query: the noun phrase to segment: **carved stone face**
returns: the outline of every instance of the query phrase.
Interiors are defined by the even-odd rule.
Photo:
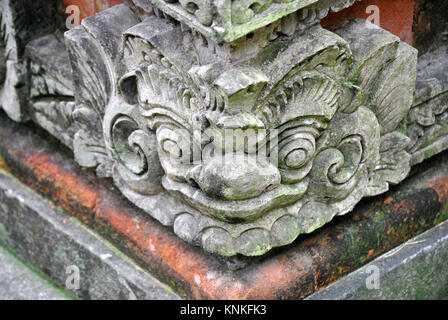
[[[163,180],[164,189],[175,193],[190,204],[202,211],[226,221],[251,221],[267,211],[293,203],[300,199],[307,189],[308,183],[307,177],[311,169],[316,150],[316,141],[336,111],[335,105],[338,99],[338,90],[334,82],[325,78],[313,78],[317,75],[305,74],[300,83],[291,81],[290,87],[291,91],[284,107],[286,111],[276,122],[281,124],[273,128],[262,113],[239,110],[236,102],[231,110],[212,110],[200,111],[195,114],[191,129],[181,128],[173,123],[166,123],[156,129],[160,161],[166,174]],[[243,82],[245,74],[242,79],[232,72],[235,77],[235,82]],[[323,86],[320,92],[311,90],[317,85]],[[255,86],[252,90],[260,92],[262,85]],[[242,101],[247,101],[239,90],[235,93],[242,96]],[[243,109],[248,106],[242,103]]]
[[[187,241],[199,244],[208,251],[226,255],[261,255],[273,247],[288,244],[300,234],[311,232],[331,220],[335,215],[347,213],[363,197],[377,194],[387,189],[388,183],[402,180],[409,170],[409,156],[405,150],[409,139],[395,129],[407,111],[415,80],[409,71],[402,82],[399,73],[407,66],[405,58],[395,59],[400,49],[413,61],[408,68],[415,68],[415,52],[403,46],[398,48],[399,39],[381,30],[364,30],[366,45],[357,47],[354,56],[348,42],[335,34],[316,26],[297,41],[273,44],[243,63],[234,63],[221,59],[205,59],[214,52],[212,48],[200,57],[184,46],[191,35],[186,34],[177,26],[153,17],[126,31],[119,75],[106,108],[102,124],[107,152],[113,164],[113,179],[124,195],[164,224],[174,226],[174,232]],[[363,21],[345,27],[348,39],[355,38]],[[365,53],[359,48],[369,48]]]
[[[136,104],[149,132],[154,135],[156,142],[155,148],[163,171],[162,186],[168,191],[207,215],[229,222],[241,222],[254,220],[267,211],[292,204],[301,198],[308,189],[309,179],[318,146],[317,141],[330,122],[348,89],[323,72],[306,69],[289,72],[286,76],[282,88],[264,92],[269,80],[264,74],[251,67],[232,68],[219,74],[210,66],[191,68],[190,75],[200,87],[190,86],[179,78],[174,67],[156,50],[140,39],[129,38],[129,58],[133,65],[129,73],[121,79],[121,90],[126,100],[131,104]],[[341,52],[329,52],[325,58],[329,60],[341,57]],[[358,149],[362,146],[355,140],[348,142],[346,148]],[[351,159],[353,165],[359,164],[363,150],[358,150],[360,154]]]

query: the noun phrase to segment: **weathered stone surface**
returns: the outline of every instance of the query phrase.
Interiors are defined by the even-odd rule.
[[[25,0],[21,1],[9,0],[2,0],[0,3],[0,105],[14,121],[20,121],[26,119],[26,106],[28,101],[27,82],[27,70],[25,60],[25,47],[30,40],[45,34],[51,32],[54,27],[53,21],[57,14],[55,1],[45,1]]]
[[[10,176],[0,170],[0,243],[12,248],[28,261],[34,264],[48,276],[55,280],[59,286],[64,287],[73,281],[68,277],[74,273],[73,265],[79,272],[79,288],[73,287],[68,287],[78,298],[87,299],[177,299],[176,295],[165,286],[143,271],[111,245],[106,243],[97,235],[86,229],[75,219],[69,217],[60,209],[56,208],[51,204]]]
[[[324,289],[307,298],[311,300],[343,300],[348,299],[365,300],[380,299],[395,300],[399,299],[408,300],[422,300],[443,299],[448,293],[448,271],[446,267],[448,259],[448,221],[406,242]]]
[[[72,70],[70,66],[70,62],[61,33],[53,33],[32,41],[26,46],[27,58],[29,65],[29,96],[27,112],[30,117],[38,124],[45,129],[50,132],[68,147],[73,149],[73,114],[75,106],[72,77]]]
[[[260,2],[248,1],[216,1],[212,0],[206,1],[173,1],[157,0],[153,1],[145,0],[134,0],[133,2],[147,12],[153,12],[157,15],[162,14],[157,11],[162,10],[163,14],[167,14],[181,22],[209,37],[219,42],[223,40],[229,42],[239,38],[261,27],[262,27],[317,1],[316,0],[273,1],[269,0]]]
[[[38,272],[21,261],[8,250],[4,248],[0,247],[0,300],[64,300],[74,298],[58,288],[48,279],[44,277]]]
[[[288,247],[280,248],[261,258],[251,258],[237,257],[225,259],[208,254],[199,248],[190,245],[152,219],[148,219],[147,214],[131,204],[106,180],[95,177],[94,173],[77,166],[70,154],[64,151],[49,135],[36,127],[14,124],[3,113],[0,117],[0,155],[4,160],[2,166],[40,193],[110,241],[160,280],[169,284],[181,297],[199,299],[297,299],[307,296],[420,233],[447,219],[448,182],[447,155],[444,153],[418,166],[409,179],[383,196],[364,200],[351,214],[336,218],[333,222],[309,235],[303,235]],[[196,227],[185,213],[179,222]],[[288,219],[284,218],[278,223],[288,223]]]
[[[90,19],[83,20],[82,26],[71,30],[66,33],[66,41],[71,61],[76,105],[72,113],[74,119],[73,128],[75,132],[73,139],[73,148],[75,152],[75,157],[80,164],[87,167],[96,167],[100,176],[111,176],[110,162],[106,152],[106,148],[103,136],[102,120],[107,105],[113,93],[117,90],[114,85],[117,80],[117,72],[121,67],[120,56],[121,46],[121,33],[138,21],[135,15],[125,5],[120,5],[101,13]],[[100,39],[98,44],[95,39]]]
[[[407,134],[411,141],[407,149],[412,153],[412,164],[419,163],[433,155],[445,150],[448,146],[446,123],[448,103],[448,58],[447,50],[448,46],[446,43],[434,51],[430,51],[421,56],[417,81],[414,104],[407,117]]]
[[[406,152],[407,137],[394,131],[410,107],[415,80],[416,52],[382,29],[366,25],[366,21],[356,21],[339,30],[340,37],[317,26],[307,29],[298,40],[285,43],[274,60],[263,60],[263,49],[257,56],[228,68],[224,60],[197,67],[194,52],[179,46],[182,36],[182,29],[171,20],[152,16],[126,31],[123,61],[126,71],[117,85],[120,89],[106,108],[103,126],[107,149],[113,160],[115,182],[122,192],[137,205],[155,217],[164,216],[163,224],[175,225],[175,232],[188,241],[202,245],[206,250],[224,255],[261,255],[273,247],[290,243],[298,234],[311,232],[333,218],[349,211],[363,196],[374,195],[387,190],[389,182],[398,183],[409,173],[409,156]],[[163,215],[152,205],[156,200],[169,202]],[[168,199],[161,186],[170,194],[192,206],[187,207]],[[176,223],[178,216],[184,219],[187,212],[191,223]],[[402,161],[398,169],[386,165],[391,161]],[[322,209],[322,218],[314,219],[316,208]],[[296,221],[288,224],[279,223],[286,216]],[[393,82],[397,92],[390,92],[386,84]],[[234,142],[245,138],[247,145]],[[126,121],[128,128],[118,130]],[[393,110],[386,110],[392,104],[396,106]],[[405,65],[409,70],[399,70]],[[362,40],[358,43],[359,32]]]
[[[230,43],[245,36],[261,28],[274,24],[288,34],[288,30],[297,27],[300,31],[311,25],[316,24],[330,12],[337,12],[353,4],[356,0],[274,0],[265,0],[257,2],[249,0],[231,1],[202,0],[198,1],[172,0],[131,0],[136,5],[147,13],[159,16],[169,16],[200,33],[206,37],[219,43],[224,42]],[[282,19],[281,27],[277,24]]]
[[[226,256],[242,255],[253,256],[263,255],[273,248],[289,244],[301,234],[313,232],[337,216],[347,214],[362,198],[386,192],[391,184],[398,184],[408,175],[411,165],[444,149],[443,101],[433,93],[434,107],[413,104],[417,64],[417,51],[390,33],[364,20],[350,21],[334,32],[322,28],[318,22],[331,11],[338,11],[353,4],[354,0],[293,1],[288,3],[239,1],[219,4],[215,1],[169,2],[154,0],[116,6],[84,20],[80,26],[65,33],[66,47],[51,36],[39,37],[27,45],[30,80],[30,114],[34,120],[73,149],[76,161],[84,167],[95,168],[99,177],[112,177],[116,185],[127,198],[163,224],[172,227],[181,238],[214,253]],[[431,114],[441,123],[433,127],[422,114]],[[45,62],[49,48],[55,49],[57,59]],[[429,102],[418,92],[420,104]],[[67,55],[72,68],[67,67]]]

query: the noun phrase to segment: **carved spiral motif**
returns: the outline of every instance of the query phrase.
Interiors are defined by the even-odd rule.
[[[356,186],[358,182],[358,172],[361,166],[364,152],[363,147],[363,140],[361,136],[357,135],[353,135],[345,138],[341,141],[337,147],[326,149],[318,153],[314,161],[314,166],[312,170],[313,178],[319,186],[321,196],[325,199],[339,200],[345,198]]]
[[[328,176],[331,181],[336,184],[344,184],[348,182],[355,174],[360,164],[363,155],[362,138],[356,135],[354,136],[350,136],[344,139],[339,145],[337,149],[338,150],[336,162],[331,165],[328,169]]]
[[[111,136],[113,151],[118,163],[118,170],[121,176],[128,185],[134,190],[143,194],[152,194],[160,191],[160,182],[163,172],[158,159],[155,134],[152,132],[141,129],[133,119],[126,115],[121,115],[116,118],[111,127]]]
[[[128,170],[137,175],[143,174],[148,169],[148,163],[141,146],[139,146],[139,138],[145,133],[141,130],[138,130],[137,124],[130,118],[126,116],[120,116],[115,122],[113,126],[113,139],[114,147],[122,163]]]
[[[316,145],[315,139],[318,133],[314,128],[306,127],[299,127],[287,130],[280,134],[278,148],[279,166],[282,177],[282,183],[296,183],[303,179],[309,172],[312,166],[312,159],[315,153]]]
[[[174,160],[177,161],[189,160],[189,150],[190,148],[188,142],[181,133],[183,133],[173,129],[167,126],[163,125],[157,132],[158,142],[160,147],[162,151]]]
[[[187,130],[172,124],[164,123],[157,130],[157,142],[158,144],[160,160],[166,174],[172,179],[178,181],[186,181],[186,169],[191,166],[195,158],[195,157],[200,159],[201,153],[198,146],[193,143],[190,133]]]

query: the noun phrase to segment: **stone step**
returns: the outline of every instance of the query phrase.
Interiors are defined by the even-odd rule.
[[[0,300],[65,300],[74,299],[74,296],[59,288],[41,272],[34,267],[30,266],[26,263],[22,262],[13,252],[0,246]]]
[[[79,298],[84,299],[179,299],[176,295],[167,287],[142,270],[132,261],[114,247],[71,217],[5,172],[0,170],[0,244],[11,248],[25,260],[31,262],[58,285],[66,288]],[[4,290],[4,294],[13,298],[38,299],[42,293],[42,299],[59,297],[61,293],[50,291],[43,291],[43,283],[33,283],[32,277],[24,270],[13,270],[11,258],[0,259],[0,264],[4,262],[6,269],[0,268],[0,283]],[[29,283],[29,289],[25,289]]]
[[[446,300],[448,291],[448,220],[439,225],[408,241],[334,283],[307,298],[311,300],[382,299],[403,299],[408,300],[437,299]]]

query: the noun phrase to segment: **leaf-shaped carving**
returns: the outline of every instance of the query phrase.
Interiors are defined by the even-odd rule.
[[[402,181],[408,174],[410,170],[410,162],[411,156],[406,150],[410,142],[409,138],[403,134],[395,131],[381,137],[380,154],[380,159],[373,172],[369,186],[369,195],[376,195],[388,190],[389,183],[396,184]]]

